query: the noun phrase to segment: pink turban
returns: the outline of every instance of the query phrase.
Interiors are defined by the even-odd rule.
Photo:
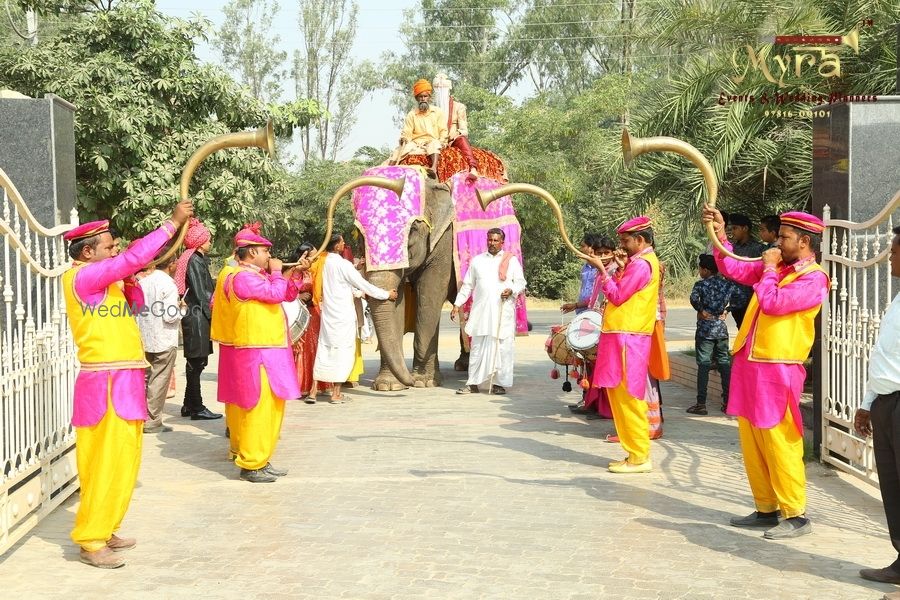
[[[826,227],[823,221],[817,217],[808,213],[797,211],[784,213],[780,216],[781,224],[790,226],[816,234],[821,234]]]
[[[190,258],[198,248],[207,242],[211,239],[210,231],[197,218],[191,218],[185,237],[184,242],[186,249],[181,255],[177,262],[175,277],[176,286],[180,295],[186,294],[186,274],[188,262]]]
[[[74,242],[101,234],[109,231],[109,220],[100,220],[83,224],[65,233],[63,236],[64,241]]]
[[[616,229],[617,233],[633,233],[645,230],[651,228],[652,224],[651,219],[646,216],[638,216],[623,223]]]

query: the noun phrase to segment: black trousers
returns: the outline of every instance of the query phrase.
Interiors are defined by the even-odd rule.
[[[201,394],[200,379],[202,373],[208,363],[208,356],[193,358],[186,358],[186,382],[184,399],[183,404],[185,411],[192,413],[202,411],[204,407]]]
[[[740,329],[746,313],[747,307],[739,309],[731,308],[730,311],[737,326]]]
[[[879,395],[871,406],[870,416],[873,432],[874,454],[891,542],[898,553],[898,557],[891,566],[896,571],[900,571],[900,391],[887,395]]]

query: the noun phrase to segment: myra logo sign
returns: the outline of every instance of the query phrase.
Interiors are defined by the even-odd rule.
[[[732,53],[732,64],[738,74],[731,77],[733,83],[740,84],[751,70],[755,70],[763,74],[766,80],[785,88],[785,78],[792,75],[797,78],[801,77],[804,67],[818,67],[817,72],[823,78],[841,77],[841,67],[839,55],[831,51],[834,46],[847,45],[858,55],[858,31],[855,29],[845,36],[828,35],[816,36],[809,35],[797,36],[777,36],[767,42],[784,45],[801,44],[818,44],[814,45],[793,46],[794,54],[770,57],[770,47],[763,47],[757,51],[749,44],[745,45],[747,61],[743,64],[739,63],[737,49]],[[770,58],[774,65],[770,68]]]

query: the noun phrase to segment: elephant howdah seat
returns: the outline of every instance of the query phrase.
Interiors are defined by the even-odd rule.
[[[464,156],[460,150],[452,146],[447,146],[440,151],[437,166],[437,177],[440,182],[447,182],[456,174],[461,172],[468,173],[469,166]],[[506,169],[502,161],[497,155],[490,151],[482,148],[472,147],[472,151],[478,163],[478,170],[480,175],[486,178],[504,182],[508,181]],[[429,157],[425,155],[407,155],[401,159],[400,164],[410,166],[420,166],[427,169],[431,166]]]

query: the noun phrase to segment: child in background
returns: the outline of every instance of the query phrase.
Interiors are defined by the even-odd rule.
[[[727,407],[731,365],[731,359],[728,347],[729,336],[725,319],[731,294],[734,284],[720,275],[713,256],[709,254],[701,254],[698,260],[700,280],[694,284],[690,297],[691,304],[698,314],[695,341],[696,360],[698,365],[697,376],[697,403],[685,411],[690,414],[707,415],[707,390],[710,371],[714,363],[721,377],[723,391],[721,409],[724,413]]]
[[[777,240],[780,227],[780,217],[777,215],[767,215],[761,219],[758,231],[760,240],[765,244],[765,249],[770,249],[774,247]]]

